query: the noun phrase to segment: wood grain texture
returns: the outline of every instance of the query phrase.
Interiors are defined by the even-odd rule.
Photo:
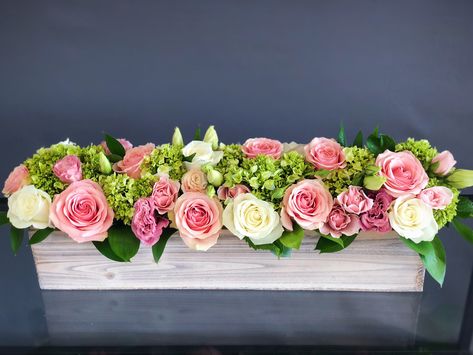
[[[279,259],[269,252],[251,250],[245,243],[227,232],[220,237],[218,244],[206,252],[199,252],[188,249],[177,235],[171,237],[159,265],[154,263],[150,247],[143,246],[130,263],[119,263],[111,261],[101,255],[91,243],[77,244],[60,232],[55,232],[41,243],[32,246],[40,287],[44,289],[78,290],[159,289],[241,289],[264,290],[330,290],[353,291],[423,291],[424,268],[418,255],[406,247],[395,234],[382,235],[360,234],[349,247],[341,252],[330,254],[319,254],[313,250],[318,237],[314,235],[306,235],[300,250],[293,251],[292,257]]]

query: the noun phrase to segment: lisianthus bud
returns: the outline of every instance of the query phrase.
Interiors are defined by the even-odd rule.
[[[172,137],[172,145],[179,146],[184,146],[184,143],[182,135],[179,128],[177,127],[176,126]]]
[[[100,152],[99,155],[99,164],[100,172],[107,175],[111,173],[112,172],[112,168],[111,164],[109,160],[105,155],[104,152]]]
[[[473,170],[461,169],[455,169],[452,174],[447,177],[447,181],[454,187],[461,189],[473,186]]]
[[[213,125],[211,127],[210,125],[205,134],[203,141],[211,144],[212,145],[212,149],[215,150],[218,148],[218,136],[216,131]]]
[[[369,176],[365,176],[363,182],[363,186],[369,190],[376,191],[380,189],[383,185],[386,180],[386,178],[382,176],[376,175],[373,175]]]
[[[213,198],[216,194],[215,187],[211,185],[208,185],[206,189],[206,193],[208,197]]]
[[[366,175],[372,175],[377,174],[380,170],[381,168],[378,166],[374,165],[370,165],[366,167],[365,170]]]
[[[209,183],[216,187],[219,187],[223,182],[223,176],[219,171],[212,169],[207,174],[207,179]]]

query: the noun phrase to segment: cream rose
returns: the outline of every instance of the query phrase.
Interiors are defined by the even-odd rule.
[[[8,200],[8,211],[7,216],[11,224],[15,227],[21,229],[32,227],[39,229],[43,229],[50,226],[49,219],[49,212],[51,204],[51,197],[45,192],[36,188],[32,185],[27,185],[12,194]]]
[[[182,153],[185,157],[189,157],[194,155],[191,162],[185,162],[186,167],[188,170],[198,168],[200,168],[202,165],[209,164],[213,166],[217,164],[221,160],[223,156],[223,151],[213,151],[211,143],[200,141],[192,141],[182,148]]]
[[[223,213],[223,224],[235,235],[241,239],[248,236],[254,244],[259,245],[272,243],[282,236],[283,230],[279,216],[270,203],[261,200],[250,193],[245,193],[237,196],[227,205]]]
[[[438,232],[438,226],[433,215],[432,208],[422,200],[410,195],[404,195],[397,198],[392,205],[388,213],[391,226],[399,235],[407,239],[410,239],[416,243],[419,243],[423,241],[432,241]]]

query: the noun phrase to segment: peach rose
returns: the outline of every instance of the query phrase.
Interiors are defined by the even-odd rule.
[[[347,212],[356,214],[358,215],[365,212],[369,210],[373,207],[373,199],[369,198],[365,193],[361,187],[357,186],[349,186],[348,190],[345,191],[338,195],[337,199],[340,204]]]
[[[348,213],[341,205],[335,204],[330,212],[326,222],[320,228],[320,233],[326,235],[330,235],[335,238],[338,238],[344,235],[350,236],[358,233],[361,227],[360,221],[358,216],[354,214]]]
[[[126,151],[127,151],[133,147],[132,143],[127,140],[124,138],[119,138],[121,139],[117,139],[121,144],[125,150]],[[107,155],[111,154],[111,153],[105,141],[102,141],[100,144],[104,150],[105,154]]]
[[[313,230],[321,227],[326,220],[333,206],[333,199],[330,193],[323,183],[319,180],[303,180],[289,187],[284,194],[283,203],[283,207],[281,211],[281,221],[284,227],[288,230],[293,230],[291,218],[304,229],[309,230]]]
[[[429,179],[421,163],[410,151],[394,152],[387,150],[383,153],[378,155],[376,161],[376,165],[380,167],[380,175],[386,178],[384,186],[389,194],[394,197],[398,197],[407,194],[418,195],[427,184]]]
[[[323,138],[314,138],[311,142],[304,147],[305,155],[305,159],[318,169],[329,170],[334,170],[344,168],[346,165],[344,152],[340,144],[333,139]]]
[[[139,198],[134,205],[134,215],[131,224],[131,228],[136,237],[144,244],[148,246],[152,246],[158,242],[164,228],[166,228],[169,224],[169,220],[155,214],[155,210],[154,201],[150,198]]]
[[[13,169],[13,170],[6,179],[2,192],[6,196],[8,196],[19,190],[30,183],[30,179],[29,172],[25,165],[21,164]]]
[[[225,201],[228,199],[233,199],[239,195],[240,194],[247,193],[251,193],[250,189],[246,186],[241,184],[238,184],[233,187],[230,188],[225,186],[220,186],[217,191],[217,195],[220,200]]]
[[[450,151],[446,150],[438,154],[432,160],[432,164],[437,163],[438,163],[438,166],[434,169],[434,173],[438,175],[443,176],[447,175],[453,168],[456,164],[457,163],[452,154]]]
[[[118,162],[113,165],[113,170],[120,173],[125,173],[132,178],[137,179],[141,178],[141,165],[145,157],[151,154],[156,145],[149,143],[148,144],[135,147],[128,150],[122,160]]]
[[[170,211],[174,208],[175,201],[177,200],[178,194],[180,187],[180,183],[176,181],[171,180],[167,175],[162,175],[159,179],[154,185],[152,195],[151,197],[154,202],[155,207],[159,214],[164,214]]]
[[[107,232],[113,223],[114,213],[112,209],[108,206],[107,201],[100,186],[91,180],[87,179],[71,183],[63,192],[55,196],[50,211],[50,219],[54,226],[65,233],[76,242],[102,241],[108,237]]]
[[[207,179],[204,173],[199,169],[191,169],[182,176],[182,183],[181,187],[184,192],[204,192],[208,184]]]
[[[423,201],[434,209],[439,209],[443,210],[450,204],[453,198],[453,192],[449,188],[441,186],[435,186],[430,188],[425,189],[420,193],[418,197]]]
[[[75,155],[68,155],[63,158],[57,161],[54,165],[52,169],[55,176],[59,178],[59,180],[67,184],[77,181],[82,180],[82,176],[81,163],[80,159]]]
[[[216,243],[222,228],[222,207],[220,203],[204,194],[197,192],[186,192],[177,199],[174,210],[174,221],[181,237],[187,246],[192,249],[206,251]]]
[[[279,159],[283,152],[283,145],[280,141],[266,138],[253,138],[248,140],[242,145],[241,149],[247,158],[254,158],[260,155],[266,155],[271,157],[275,159]]]

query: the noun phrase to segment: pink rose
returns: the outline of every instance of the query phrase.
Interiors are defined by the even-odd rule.
[[[127,151],[133,147],[132,143],[127,140],[124,138],[119,138],[121,139],[117,139],[122,145],[124,147],[125,151]],[[105,141],[102,141],[100,144],[104,150],[105,154],[107,155],[111,154],[111,153]]]
[[[365,213],[360,216],[361,227],[363,231],[372,231],[384,233],[390,231],[391,231],[391,226],[389,221],[389,217],[387,212],[394,198],[390,195],[383,189],[382,189],[377,192],[378,193],[372,192],[368,193],[370,197],[374,197],[374,202],[372,208]]]
[[[238,184],[233,187],[230,188],[225,186],[220,186],[217,191],[217,195],[220,200],[225,201],[228,199],[233,199],[239,195],[240,194],[247,193],[251,193],[250,189],[246,186],[241,184]]]
[[[141,198],[134,203],[134,213],[131,225],[131,228],[136,237],[143,243],[148,246],[152,246],[157,243],[163,231],[169,224],[169,220],[160,216],[156,216],[154,202],[151,198]]]
[[[437,163],[438,163],[438,166],[434,169],[434,173],[438,175],[443,176],[447,175],[457,163],[452,154],[450,151],[447,150],[437,154],[437,156],[432,159],[432,164]]]
[[[107,232],[113,223],[114,213],[112,209],[108,206],[107,201],[100,186],[91,180],[87,179],[71,183],[63,192],[55,196],[50,211],[50,219],[54,226],[62,231],[77,242],[103,241],[107,236]]]
[[[167,175],[162,175],[159,179],[154,185],[152,195],[151,197],[154,202],[155,207],[159,214],[164,214],[170,211],[174,208],[175,201],[177,200],[178,194],[180,187],[180,183],[176,181],[171,180]]]
[[[361,187],[357,186],[349,186],[348,190],[345,191],[338,195],[337,199],[340,204],[347,212],[356,214],[358,215],[367,211],[372,208],[373,204],[373,200],[367,196]]]
[[[266,138],[253,138],[245,141],[241,148],[243,152],[247,158],[254,158],[260,155],[264,155],[269,156],[275,159],[279,159],[283,152],[283,145],[280,141]]]
[[[283,226],[288,230],[293,230],[291,218],[304,229],[309,230],[319,229],[326,220],[333,206],[333,199],[329,191],[320,180],[303,180],[289,187],[285,192],[283,200],[283,207],[281,213],[281,221]]]
[[[73,182],[82,180],[82,176],[81,163],[80,159],[75,155],[68,155],[63,158],[57,161],[54,165],[52,169],[55,176],[59,178],[59,180],[67,184],[69,184]]]
[[[181,187],[184,192],[205,192],[208,183],[205,174],[199,169],[191,169],[185,173],[182,177],[182,183]]]
[[[5,196],[9,196],[20,189],[24,186],[28,185],[30,182],[29,172],[25,165],[21,164],[13,169],[13,170],[6,179],[2,192]]]
[[[188,247],[192,249],[206,251],[216,243],[222,228],[222,207],[220,203],[204,194],[196,192],[186,192],[177,199],[174,210],[175,223],[179,231],[180,236]]]
[[[330,235],[335,238],[338,238],[344,235],[350,236],[358,233],[361,227],[359,218],[356,214],[351,214],[344,210],[342,206],[335,204],[330,212],[328,217],[327,222],[322,225],[319,230],[321,234]]]
[[[346,167],[345,156],[343,150],[340,144],[333,139],[323,138],[314,138],[311,142],[304,147],[305,155],[305,159],[313,165],[316,169],[331,170],[340,169]]]
[[[128,150],[122,160],[118,162],[113,165],[113,170],[120,173],[125,173],[132,178],[137,179],[141,178],[141,165],[145,157],[151,154],[155,146],[156,145],[149,143],[148,144],[135,147]]]
[[[394,197],[398,197],[402,195],[409,194],[417,195],[427,184],[429,179],[421,163],[410,151],[394,152],[387,150],[383,153],[378,155],[375,164],[381,168],[380,175],[385,177],[386,179],[384,186],[389,194]]]
[[[423,201],[434,209],[439,209],[443,210],[452,202],[453,196],[453,192],[449,188],[441,186],[435,186],[430,188],[425,189],[420,193],[418,197]]]

